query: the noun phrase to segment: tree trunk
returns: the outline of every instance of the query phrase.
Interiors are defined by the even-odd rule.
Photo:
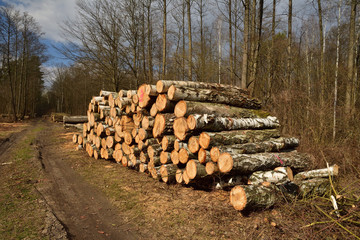
[[[188,68],[189,66],[188,73],[189,81],[192,81],[192,42],[191,25],[191,2],[190,0],[186,0],[187,7],[187,11],[188,29],[188,47],[189,45],[188,54]]]
[[[308,168],[310,164],[310,159],[309,155],[305,154],[301,154],[296,152],[288,152],[286,153],[268,153],[246,154],[236,154],[222,153],[218,160],[218,165],[220,172],[227,173],[231,171],[240,172],[238,173],[246,174],[257,171],[263,171],[273,169],[277,167],[284,166],[288,166],[296,171],[300,171],[304,170]]]
[[[228,131],[209,133],[211,132],[204,132],[200,134],[199,139],[199,143],[202,148],[207,149],[214,146],[223,145],[227,145],[240,144],[252,142],[257,142],[270,140],[272,138],[276,138],[280,137],[280,132],[276,129],[269,129],[267,130],[242,130]]]
[[[175,105],[174,112],[176,117],[186,117],[192,114],[214,114],[219,117],[248,118],[265,117],[269,116],[269,113],[260,109],[258,110],[243,108],[235,107],[223,104],[189,101],[181,100]]]
[[[165,79],[166,73],[166,55],[167,33],[167,0],[163,0],[163,34],[162,38],[163,42],[162,59],[162,79]]]
[[[231,85],[234,85],[234,79],[233,62],[233,45],[232,28],[232,1],[230,0],[228,0],[228,10],[229,28],[229,58],[230,76],[230,81]],[[236,42],[236,39],[235,40]]]
[[[245,89],[247,86],[247,78],[248,72],[247,74],[248,66],[248,48],[249,28],[249,16],[250,0],[245,0],[244,3],[245,12],[244,23],[243,45],[243,50],[242,69],[241,84],[240,86]]]
[[[186,100],[191,101],[208,102],[226,104],[231,106],[248,108],[253,109],[261,109],[261,103],[256,98],[251,98],[247,95],[243,94],[237,94],[230,92],[221,91],[208,89],[197,89],[185,87],[177,88],[175,86],[171,86],[168,91],[168,98],[173,101]]]
[[[292,64],[292,51],[291,53],[292,47],[292,0],[289,0],[288,15],[288,38],[287,55],[288,53],[287,60],[287,78],[286,86],[288,89],[291,85]],[[321,0],[317,0],[319,1]]]
[[[280,126],[278,119],[275,117],[270,116],[266,118],[236,118],[222,117],[218,117],[214,115],[209,115],[205,114],[203,115],[196,114],[188,116],[187,121],[188,128],[191,130],[199,129],[203,130],[214,131],[235,130],[244,129],[263,129],[276,128]]]
[[[348,65],[347,79],[346,88],[345,111],[348,116],[352,116],[352,111],[354,106],[352,106],[352,93],[354,90],[354,64],[355,34],[356,18],[356,14],[357,0],[351,0],[351,12],[350,17],[349,32]]]

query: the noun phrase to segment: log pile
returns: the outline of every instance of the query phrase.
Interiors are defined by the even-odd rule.
[[[336,165],[328,169],[308,171],[311,161],[311,156],[295,151],[300,141],[293,137],[280,136],[278,119],[261,109],[261,104],[257,99],[250,97],[248,91],[237,87],[212,83],[159,80],[156,85],[143,84],[136,90],[122,90],[115,92],[101,90],[99,96],[93,97],[88,107],[86,122],[82,124],[82,133],[73,135],[73,142],[77,144],[76,149],[85,149],[89,156],[99,159],[113,160],[124,166],[147,174],[153,178],[170,184],[175,183],[209,189],[231,189],[230,200],[235,209],[239,210],[271,207],[279,200],[280,196],[305,197],[311,194],[323,195],[328,188],[329,175],[335,176],[339,173]]]

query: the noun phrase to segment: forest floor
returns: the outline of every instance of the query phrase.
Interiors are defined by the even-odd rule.
[[[23,123],[0,123],[0,239],[359,239],[360,233],[360,177],[342,174],[335,186],[339,199],[341,218],[336,217],[328,197],[306,199],[290,202],[282,201],[276,206],[270,209],[247,213],[238,212],[229,204],[229,192],[220,190],[204,191],[178,185],[168,185],[150,178],[146,174],[137,172],[110,161],[98,160],[88,157],[84,151],[76,151],[71,139],[73,132],[64,129],[61,124],[52,123],[47,120],[40,119]]]

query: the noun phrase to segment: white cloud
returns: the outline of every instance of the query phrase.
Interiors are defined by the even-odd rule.
[[[41,29],[45,34],[45,38],[59,42],[63,42],[65,40],[61,37],[59,24],[65,20],[69,18],[73,18],[75,16],[76,8],[76,0],[13,0],[3,0],[8,4],[13,6],[20,11],[29,13],[33,17],[34,17],[41,27]]]

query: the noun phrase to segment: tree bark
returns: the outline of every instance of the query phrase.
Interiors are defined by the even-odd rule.
[[[237,94],[230,92],[221,91],[209,89],[197,89],[185,87],[180,87],[176,88],[175,86],[171,86],[168,91],[168,98],[173,101],[185,100],[192,101],[207,102],[225,104],[232,106],[253,109],[261,109],[261,103],[256,98],[251,98],[247,95],[243,94]]]
[[[299,140],[295,138],[283,138],[281,137],[277,139],[271,139],[270,141],[266,141],[249,143],[229,145],[220,146],[216,147],[212,147],[210,153],[212,161],[217,162],[221,152],[227,152],[231,154],[252,154],[266,152],[279,152],[282,150],[292,149],[296,148],[299,144]]]
[[[162,165],[160,169],[161,179],[166,183],[176,183],[176,174],[178,169],[176,165],[170,164],[165,164],[167,165]]]
[[[190,180],[197,178],[199,178],[207,176],[207,173],[205,169],[205,166],[200,163],[196,160],[189,160],[186,165],[186,171]]]
[[[66,123],[83,123],[88,121],[88,117],[86,116],[63,116],[63,121],[64,125]]]
[[[181,100],[176,104],[174,109],[174,113],[176,117],[186,117],[192,114],[213,114],[219,117],[224,117],[245,118],[249,118],[266,117],[270,115],[270,113],[259,109],[259,110],[235,107],[223,104],[189,101]]]
[[[246,154],[236,154],[222,153],[218,160],[218,165],[220,172],[227,173],[231,171],[240,172],[238,173],[246,174],[257,171],[261,171],[270,170],[282,166],[288,166],[297,171],[302,171],[308,168],[310,164],[310,156],[306,154],[294,152],[288,152],[286,153],[268,153]]]
[[[187,10],[188,29],[188,47],[189,45],[188,54],[188,68],[189,66],[188,73],[189,81],[192,81],[192,42],[191,25],[191,7],[190,0],[186,0]]]
[[[162,139],[161,144],[163,151],[170,151],[174,149],[174,143],[176,139],[176,137],[172,135],[165,135]]]
[[[176,87],[186,87],[195,88],[210,89],[222,91],[228,91],[236,93],[245,94],[249,94],[249,91],[245,89],[235,86],[233,86],[225,84],[214,83],[200,82],[184,81],[170,80],[158,80],[156,84],[156,89],[158,93],[166,93],[173,84]]]
[[[290,167],[279,167],[275,169],[267,171],[257,171],[251,174],[251,175],[248,180],[248,184],[254,185],[258,185],[264,182],[267,182],[276,184],[280,184],[289,181],[293,180],[293,174]]]
[[[276,138],[280,137],[280,132],[276,129],[269,129],[265,130],[237,130],[233,131],[213,132],[215,133],[208,132],[204,132],[200,134],[199,139],[199,143],[202,148],[207,149],[213,146],[223,145],[227,145],[240,144],[252,142],[257,142],[269,140],[272,138]]]
[[[323,178],[331,176],[331,177],[338,176],[339,167],[335,164],[336,165],[331,166],[328,168],[319,169],[307,171],[305,172],[301,172],[295,175],[294,180],[296,182],[310,178]]]
[[[152,128],[154,124],[154,117],[148,116],[143,116],[143,118],[141,124],[142,128],[146,130],[148,130]]]
[[[248,209],[250,210],[268,208],[272,206],[276,203],[277,198],[275,193],[275,189],[272,187],[259,186],[251,185],[244,185],[240,186],[236,186],[231,190],[230,195],[230,202],[236,210],[243,210]]]
[[[269,116],[266,118],[240,118],[218,117],[215,115],[209,115],[205,114],[203,115],[196,114],[188,116],[187,121],[188,128],[191,130],[195,130],[195,129],[199,130],[218,131],[246,129],[263,129],[276,128],[280,126],[278,119],[275,117]]]
[[[243,45],[243,50],[242,69],[241,82],[240,86],[245,89],[247,87],[248,63],[248,48],[249,28],[249,14],[250,4],[250,0],[245,0],[244,3],[245,12],[244,23]]]

